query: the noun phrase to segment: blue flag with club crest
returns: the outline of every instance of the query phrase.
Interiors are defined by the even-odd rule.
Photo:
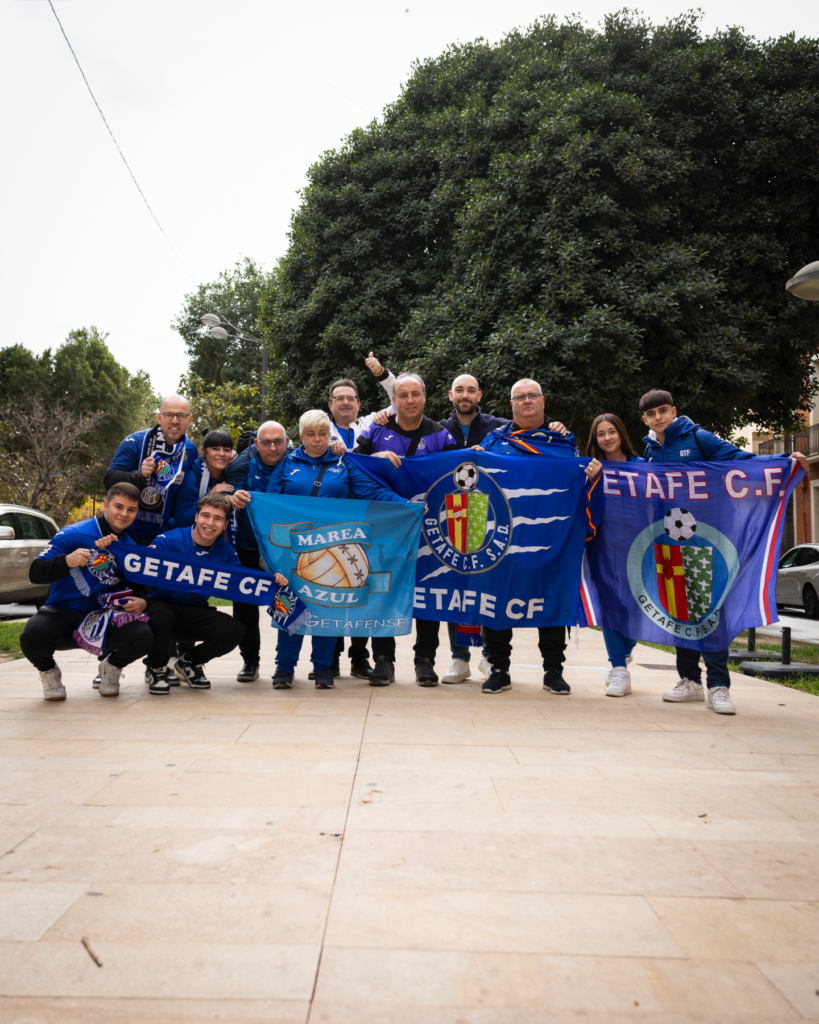
[[[776,581],[783,522],[790,496],[803,474],[795,459],[779,461],[755,460],[674,464],[604,463],[603,480],[604,514],[598,536],[587,552],[583,567],[581,623],[613,629],[633,639],[710,651],[724,650],[743,629],[776,622]]]
[[[403,459],[399,469],[386,460],[364,455],[344,455],[366,472],[404,497],[425,502],[422,536],[416,566],[414,614],[416,618],[448,621],[467,626],[509,627],[570,625],[576,623],[582,558],[586,544],[595,534],[603,485],[589,485],[584,471],[589,459],[543,455],[498,455],[487,452],[463,450]]]

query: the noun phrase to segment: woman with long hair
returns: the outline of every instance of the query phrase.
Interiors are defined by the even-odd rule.
[[[643,458],[636,455],[622,420],[613,413],[605,413],[596,417],[592,425],[585,453],[593,459],[588,468],[596,473],[600,471],[603,462],[645,462]],[[627,667],[632,659],[631,655],[636,642],[615,630],[603,629],[603,635],[611,667],[606,678],[606,695],[616,697],[625,696],[631,692],[631,678]]]

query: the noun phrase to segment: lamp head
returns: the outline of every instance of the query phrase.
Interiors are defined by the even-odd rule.
[[[791,279],[786,283],[786,291],[795,296],[810,301],[819,301],[819,260],[805,266]]]

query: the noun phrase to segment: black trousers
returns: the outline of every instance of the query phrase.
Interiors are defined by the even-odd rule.
[[[368,654],[367,645],[368,637],[338,637],[336,644],[334,658],[337,661],[344,652],[346,640],[349,639],[349,655],[351,660],[355,660],[361,658],[367,658]]]
[[[244,626],[245,632],[239,646],[243,661],[254,664],[258,664],[260,660],[260,605],[233,601],[233,619]],[[241,564],[247,568],[259,569],[259,549],[251,549],[237,546],[236,552]]]
[[[169,662],[172,641],[177,640],[198,642],[187,656],[192,664],[201,666],[211,660],[229,653],[240,643],[244,635],[244,626],[232,617],[211,606],[191,606],[154,601],[148,608],[154,640],[148,658],[148,665],[154,668],[164,667]]]
[[[58,650],[68,650],[77,647],[72,634],[88,613],[46,605],[28,620],[20,639],[21,650],[27,659],[41,672],[55,667],[54,653]],[[111,663],[121,668],[143,657],[151,650],[154,640],[151,627],[148,623],[136,621],[120,627],[110,625],[106,638],[105,655],[111,654]]]
[[[413,648],[416,659],[428,658],[433,664],[439,643],[439,629],[440,625],[438,621],[415,619],[416,641]],[[372,637],[372,648],[375,659],[381,656],[394,663],[396,647],[394,637]]]
[[[560,669],[565,660],[566,640],[566,627],[562,626],[538,628],[538,646],[542,657],[544,670]],[[484,626],[484,642],[485,654],[494,669],[509,673],[511,660],[513,629],[496,630]]]

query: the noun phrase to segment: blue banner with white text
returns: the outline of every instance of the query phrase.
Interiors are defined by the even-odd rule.
[[[502,629],[518,626],[536,627],[576,624],[582,558],[587,540],[595,534],[601,485],[589,486],[584,468],[590,460],[533,455],[509,456],[469,450],[403,459],[400,468],[381,458],[347,454],[358,466],[405,497],[425,502],[422,537],[416,565],[414,617]]]
[[[415,564],[423,505],[407,506],[396,503],[254,493],[248,510],[266,568],[285,575],[293,592],[306,604],[313,616],[296,632],[310,635],[333,636],[395,636],[408,634],[412,627],[412,610]]]
[[[598,537],[588,550],[583,569],[581,624],[597,625],[616,630],[632,639],[710,651],[725,650],[742,630],[776,621],[776,583],[783,521],[790,496],[804,473],[794,459],[671,464],[604,463],[603,480],[604,515]]]

